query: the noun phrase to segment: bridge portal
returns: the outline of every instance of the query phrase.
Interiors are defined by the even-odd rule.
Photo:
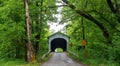
[[[50,36],[49,37],[49,50],[50,52],[54,52],[56,48],[62,48],[64,50],[62,51],[67,51],[68,50],[69,38],[68,36],[62,33],[58,32]]]

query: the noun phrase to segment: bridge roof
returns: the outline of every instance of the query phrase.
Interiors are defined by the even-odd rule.
[[[57,32],[53,34],[48,37],[49,38],[56,35],[62,35],[69,38],[70,37],[65,34],[60,32]]]

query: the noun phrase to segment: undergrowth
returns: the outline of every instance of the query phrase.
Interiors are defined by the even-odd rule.
[[[0,59],[0,66],[37,66],[41,65],[37,62],[33,63],[29,63],[29,64],[22,59],[16,59],[4,58],[5,59]]]
[[[81,54],[80,52],[78,56],[76,56],[77,54],[75,56],[75,52],[74,54],[68,53],[69,56],[75,60],[81,63],[86,66],[120,66],[119,63],[116,62],[112,60],[107,60],[103,58],[98,58],[94,59],[96,58],[85,57],[84,55],[85,54],[81,52]]]

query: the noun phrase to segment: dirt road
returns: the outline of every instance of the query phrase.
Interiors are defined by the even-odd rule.
[[[83,65],[82,65],[74,61],[70,58],[69,58],[65,52],[59,53],[55,53],[57,52],[53,53],[50,59],[41,66],[85,66]]]

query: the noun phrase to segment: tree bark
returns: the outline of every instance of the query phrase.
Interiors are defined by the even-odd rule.
[[[26,47],[26,59],[28,63],[29,61],[29,63],[34,61],[35,59],[35,58],[33,50],[31,43],[31,27],[30,22],[29,9],[28,0],[24,0],[25,8],[25,15],[26,19],[25,17],[26,21],[25,20],[26,24],[26,32],[27,36]]]
[[[109,32],[108,32],[107,28],[105,28],[103,24],[97,20],[92,16],[88,13],[86,13],[80,10],[76,10],[76,8],[72,3],[71,5],[68,1],[64,3],[68,4],[68,8],[69,7],[74,10],[77,12],[75,13],[77,13],[83,17],[91,21],[97,25],[102,31],[103,33],[104,38],[105,36],[106,41],[108,44],[112,44],[112,43]]]

